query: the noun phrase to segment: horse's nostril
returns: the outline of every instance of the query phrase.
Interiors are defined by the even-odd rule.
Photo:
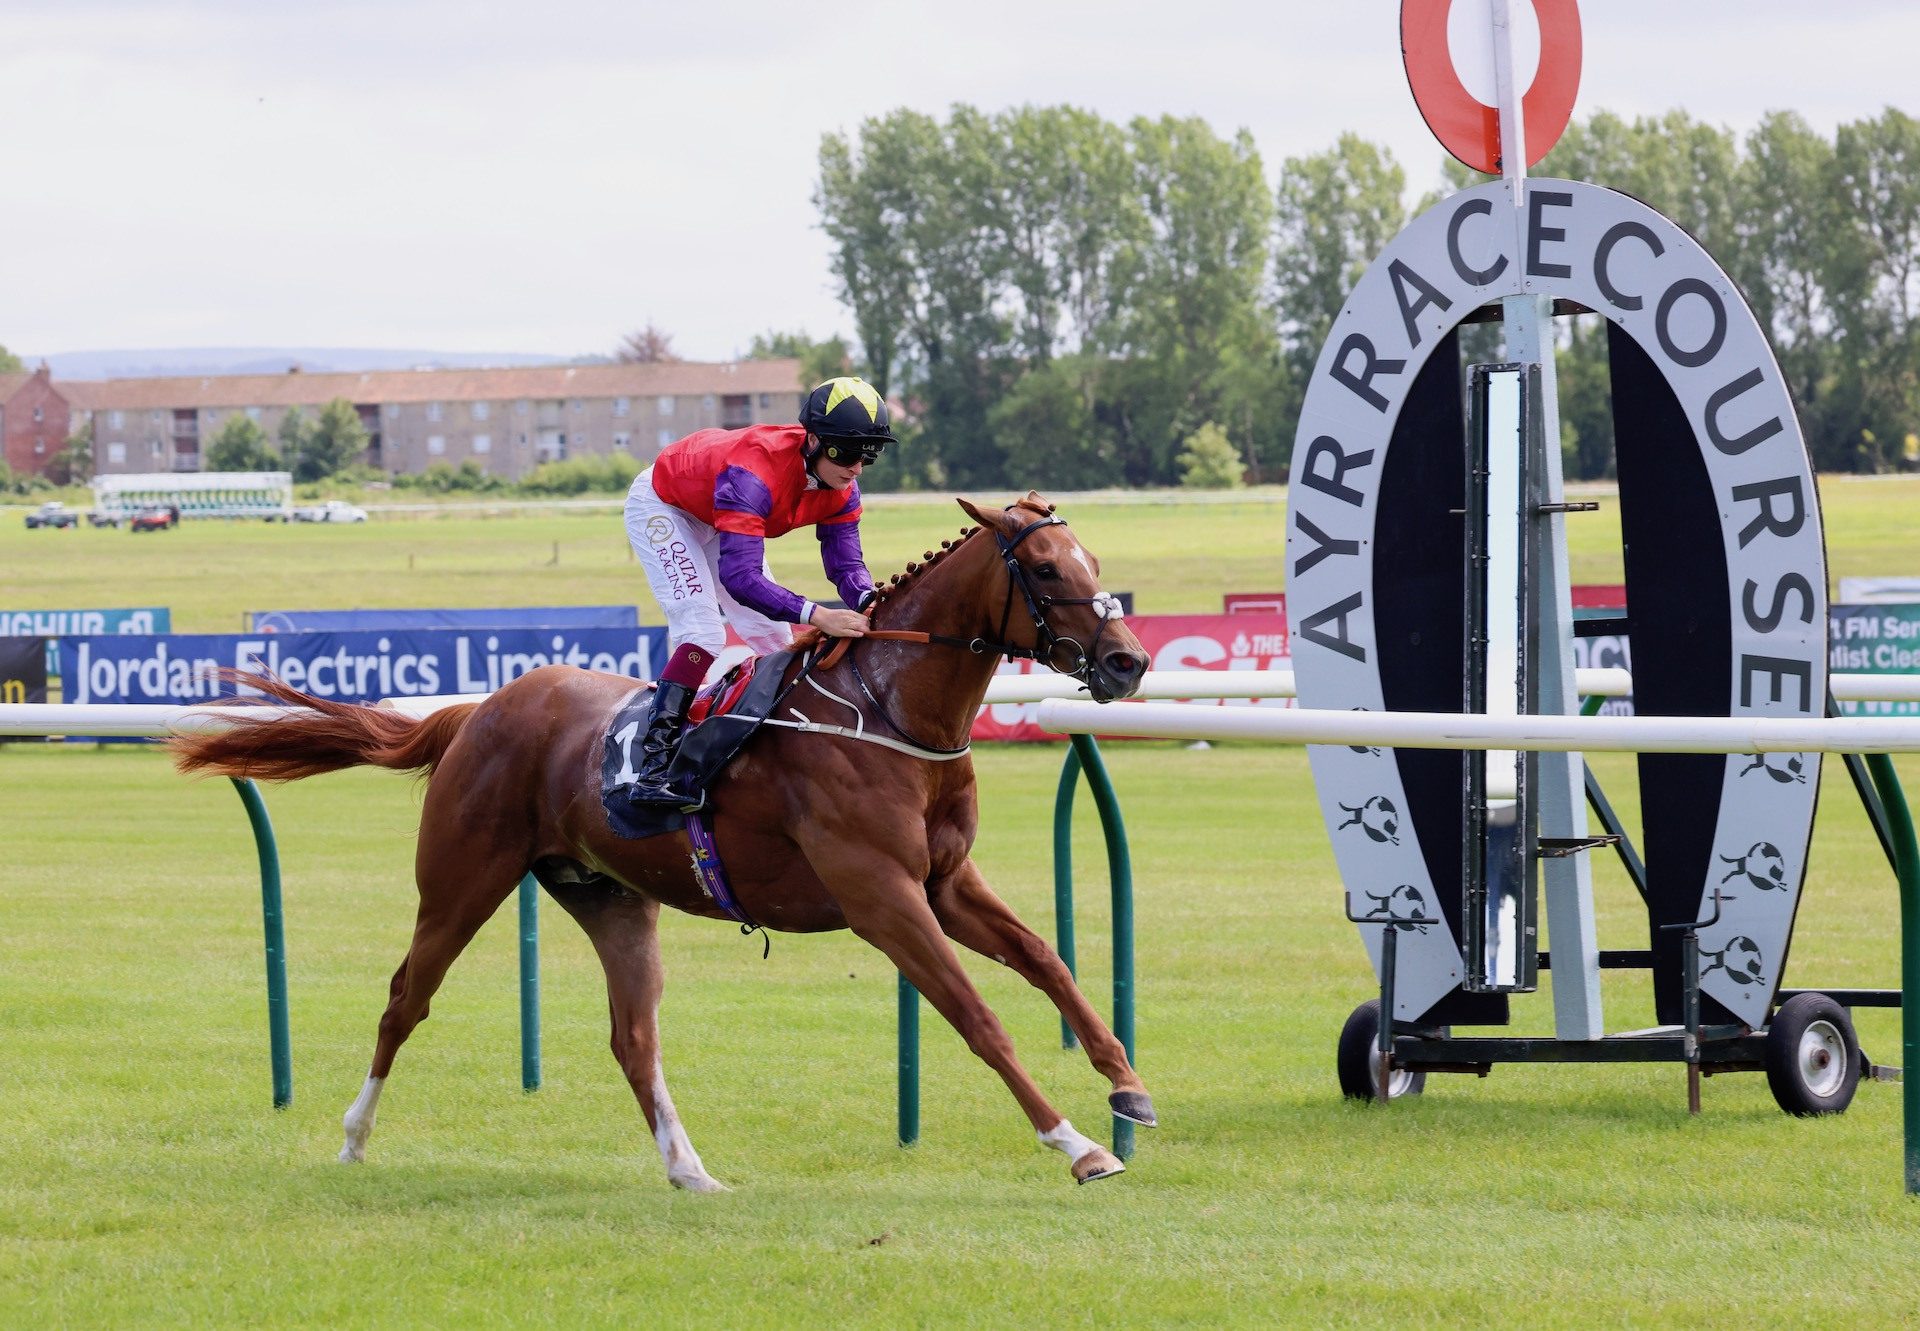
[[[1105,662],[1109,674],[1119,679],[1132,680],[1145,672],[1145,661],[1135,653],[1123,651],[1109,653]]]

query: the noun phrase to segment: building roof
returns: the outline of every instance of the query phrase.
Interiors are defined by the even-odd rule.
[[[803,392],[798,359],[772,359],[714,363],[693,362],[340,373],[291,372],[276,374],[168,377],[60,382],[59,389],[73,407],[85,410],[120,410],[316,406],[340,397],[357,404],[540,399],[673,396],[739,393]],[[0,401],[10,394],[7,381],[27,376],[0,376]]]

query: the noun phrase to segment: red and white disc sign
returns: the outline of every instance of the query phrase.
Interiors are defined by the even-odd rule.
[[[1463,44],[1485,41],[1488,53],[1492,46],[1474,12],[1488,12],[1482,0],[1403,0],[1401,14],[1403,59],[1411,91],[1428,126],[1448,152],[1470,168],[1488,174],[1500,174],[1499,116],[1489,76],[1472,79],[1477,86],[1470,90],[1450,34],[1450,14],[1453,10],[1452,36]],[[1576,0],[1509,0],[1517,34],[1532,32],[1528,11],[1537,22],[1538,64],[1522,99],[1527,166],[1533,166],[1554,146],[1569,122],[1579,82],[1582,47]],[[1528,71],[1523,65],[1514,75],[1524,83]]]

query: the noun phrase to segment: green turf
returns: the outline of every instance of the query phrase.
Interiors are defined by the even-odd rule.
[[[175,632],[237,632],[250,609],[640,603],[643,622],[661,622],[626,545],[617,502],[543,506],[480,506],[381,511],[362,527],[189,522],[176,531],[138,535],[116,529],[25,530],[20,508],[0,509],[0,567],[12,570],[0,610],[161,604],[172,608]],[[1259,490],[1223,502],[1189,503],[1179,494],[1074,497],[1061,509],[1102,562],[1105,586],[1135,592],[1138,613],[1206,613],[1220,610],[1222,593],[1283,590],[1284,490]],[[1920,504],[1920,476],[1821,478],[1832,575],[1916,572],[1912,514]],[[942,499],[878,497],[861,525],[870,564],[877,572],[893,571],[959,530],[965,515]],[[1617,509],[1608,486],[1588,486],[1580,494],[1601,499],[1601,511],[1568,517],[1571,567],[1576,582],[1615,583],[1621,579]],[[829,595],[811,539],[798,535],[769,544],[776,576],[803,593]]]
[[[1123,1178],[1075,1189],[1060,1157],[1037,1147],[1003,1088],[930,1013],[925,1020],[924,1143],[910,1152],[893,1146],[892,977],[881,958],[848,936],[777,940],[770,960],[725,924],[668,919],[664,1033],[675,1098],[710,1169],[737,1189],[716,1199],[674,1195],[608,1051],[601,980],[587,944],[550,904],[545,909],[546,1088],[520,1094],[512,910],[485,929],[400,1061],[363,1169],[336,1165],[340,1114],[361,1083],[385,986],[409,934],[416,795],[403,778],[357,771],[268,792],[286,866],[297,1098],[289,1111],[270,1110],[256,869],[241,807],[226,783],[183,783],[148,751],[1,745],[0,772],[9,831],[0,903],[0,1325],[1128,1325],[1466,1323],[1906,1324],[1920,1294],[1915,1207],[1899,1191],[1899,1093],[1870,1085],[1841,1119],[1789,1121],[1754,1074],[1707,1081],[1705,1117],[1689,1121],[1677,1068],[1502,1068],[1486,1081],[1438,1077],[1426,1097],[1381,1111],[1340,1103],[1331,1070],[1334,1037],[1372,978],[1349,924],[1300,750],[1109,745],[1139,879],[1140,1063],[1163,1117]],[[195,523],[165,534],[29,531],[0,511],[5,609],[169,604],[181,631],[232,631],[248,608],[644,601],[613,508],[376,521],[345,529]],[[1223,505],[1071,503],[1064,511],[1143,613],[1214,611],[1221,593],[1280,587],[1283,507],[1268,493]],[[1897,918],[1889,876],[1842,780],[1829,785],[1787,983],[1842,986],[1897,984]],[[1059,750],[983,748],[981,863],[1036,925],[1050,918],[1049,821]],[[1823,482],[1833,573],[1912,573],[1914,477]],[[1104,1125],[1102,1088],[1037,994],[985,963],[972,968],[1044,1088],[1085,1131]],[[864,528],[876,569],[897,567],[961,523],[948,505],[876,505]],[[1110,1006],[1100,843],[1083,811],[1080,958],[1098,1007]],[[1617,526],[1607,511],[1570,521],[1576,579],[1618,581]],[[1603,947],[1644,946],[1644,916],[1620,874],[1604,869],[1597,886]],[[1608,1027],[1651,1022],[1642,979],[1608,973]],[[775,543],[776,572],[814,590],[811,541]],[[1862,1012],[1869,1052],[1899,1062],[1895,1017]],[[1550,1030],[1544,997],[1521,1002],[1517,1031]],[[1631,763],[1601,763],[1617,803],[1631,800]]]
[[[665,921],[667,1073],[696,1146],[733,1193],[702,1199],[673,1193],[607,1048],[602,983],[586,942],[549,902],[544,908],[545,1089],[519,1091],[513,910],[502,911],[461,961],[397,1066],[363,1168],[336,1165],[340,1114],[362,1080],[385,985],[409,934],[415,793],[390,773],[349,772],[267,792],[285,857],[296,1093],[290,1110],[270,1109],[255,864],[241,806],[225,782],[185,783],[151,751],[0,747],[10,835],[0,919],[6,1149],[0,1152],[0,1325],[286,1324],[1049,1326],[1347,1324],[1904,1324],[1920,1294],[1920,1210],[1900,1193],[1898,1090],[1870,1084],[1843,1117],[1805,1122],[1779,1114],[1758,1074],[1708,1080],[1705,1116],[1689,1121],[1677,1067],[1501,1068],[1487,1081],[1437,1076],[1425,1097],[1380,1110],[1341,1102],[1331,1067],[1335,1035],[1372,980],[1341,900],[1299,749],[1110,744],[1107,758],[1127,812],[1139,887],[1140,1065],[1163,1117],[1123,1177],[1080,1189],[1033,1137],[999,1082],[930,1013],[925,1022],[924,1142],[912,1151],[893,1146],[892,976],[878,955],[847,935],[775,939],[771,960],[727,925],[674,916]],[[1896,916],[1890,879],[1842,781],[1828,789],[1788,982],[1859,986],[1896,983]],[[1017,909],[1043,929],[1050,917],[1049,816],[1058,749],[983,749],[981,864]],[[995,966],[970,966],[1044,1088],[1083,1129],[1104,1132],[1102,1085],[1080,1057],[1062,1052],[1045,1001]],[[1078,838],[1081,968],[1099,1007],[1109,1007],[1104,872],[1090,812]],[[1643,946],[1644,919],[1617,870],[1598,882],[1603,946]],[[1650,1003],[1637,976],[1607,975],[1610,1028],[1644,1024]],[[1863,1013],[1864,1041],[1882,1061],[1898,1061],[1893,1016]],[[1515,1030],[1548,1029],[1544,997],[1522,1001]],[[1632,764],[1611,759],[1603,774],[1624,803]]]

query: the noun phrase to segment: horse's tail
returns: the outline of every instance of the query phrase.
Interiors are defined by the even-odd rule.
[[[303,710],[252,717],[245,708],[234,708],[233,723],[216,731],[175,736],[166,742],[181,772],[282,781],[363,765],[430,773],[479,704],[453,704],[421,720],[376,707],[336,702],[309,695],[271,678],[243,672],[222,672],[276,700]]]

